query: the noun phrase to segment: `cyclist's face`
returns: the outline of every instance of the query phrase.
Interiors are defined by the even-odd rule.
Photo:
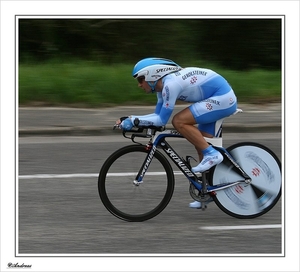
[[[138,87],[142,88],[146,93],[150,93],[151,92],[151,88],[147,82],[146,82],[144,77],[139,77],[137,78],[138,82]]]

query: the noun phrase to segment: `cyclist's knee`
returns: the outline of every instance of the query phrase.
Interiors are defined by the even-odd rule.
[[[193,125],[195,124],[195,120],[189,108],[187,108],[183,110],[174,115],[173,120],[172,118],[172,123],[174,127],[178,129],[188,125],[189,126]]]
[[[172,120],[172,124],[175,128],[179,128],[183,126],[184,124],[183,119],[181,118],[179,113],[178,113],[175,115],[174,116]]]

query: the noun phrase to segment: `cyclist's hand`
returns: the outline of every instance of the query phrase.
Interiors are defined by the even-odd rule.
[[[122,121],[123,121],[129,117],[127,116],[125,117],[119,117],[121,118],[117,120],[114,126],[114,130],[116,128],[122,129],[121,126]]]
[[[119,125],[119,126],[122,130],[127,131],[131,130],[133,126],[132,122],[130,118],[127,118],[123,120]]]

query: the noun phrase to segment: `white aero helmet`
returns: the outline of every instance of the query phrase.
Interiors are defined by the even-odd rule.
[[[152,57],[153,58],[146,58],[139,61],[134,67],[132,72],[132,76],[135,78],[141,77],[143,76],[153,90],[158,80],[166,75],[177,71],[182,69],[180,66],[171,60],[168,59]],[[152,82],[154,83],[149,83]]]

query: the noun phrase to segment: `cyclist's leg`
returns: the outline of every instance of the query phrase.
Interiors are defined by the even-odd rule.
[[[194,145],[197,151],[200,161],[202,161],[202,157],[203,149],[205,153],[205,150],[208,149],[208,153],[212,148],[214,152],[214,150],[206,141],[203,137],[204,136],[213,136],[205,131],[203,131],[203,132],[193,125],[196,123],[191,111],[188,107],[180,112],[175,115],[172,121],[174,127],[190,142]],[[190,207],[193,208],[201,208],[201,203],[197,201],[193,202],[195,203],[190,203]],[[217,151],[215,150],[221,159],[222,155]],[[206,168],[210,168],[214,165],[210,165]],[[206,125],[206,128],[210,127],[210,125]],[[221,161],[217,161],[215,164],[219,163]]]
[[[215,122],[208,124],[205,125],[205,128],[203,128],[199,126],[198,127],[204,137],[210,138],[214,137],[214,132]],[[197,201],[196,201],[189,203],[189,205],[190,208],[201,209],[202,207],[202,206],[201,202]],[[202,150],[199,149],[198,150],[196,146],[196,150],[199,158],[199,162],[201,162],[203,159],[203,155]],[[213,201],[213,200],[211,197],[206,204],[206,205]],[[210,133],[206,132],[207,131],[210,131]],[[205,131],[203,129],[207,130]]]
[[[222,95],[222,89],[220,89],[220,96],[218,93],[214,96],[210,98],[203,101],[198,102],[194,104],[189,107],[198,125],[198,129],[202,132],[202,136],[205,132],[208,135],[215,135],[215,124],[218,120],[228,116],[235,112],[237,107],[236,98],[232,90]],[[206,149],[202,149],[195,145],[200,158],[201,158],[201,152],[204,156],[199,165],[191,169],[195,172],[202,172],[209,169],[215,165],[220,163],[223,159],[222,155],[216,150],[210,146]]]
[[[174,127],[190,142],[193,144],[198,152],[198,154],[202,152],[204,156],[200,164],[192,169],[193,172],[203,172],[207,170],[213,166],[221,162],[223,158],[220,152],[216,150],[211,146],[207,143],[202,134],[201,131],[194,126],[195,122],[192,112],[189,107],[180,112],[175,115],[172,122]]]
[[[215,126],[216,122],[213,122],[213,123],[202,125],[203,126],[199,125],[198,124],[198,128],[202,135],[207,138],[213,138],[215,134]],[[200,162],[202,161],[203,157],[203,155],[202,150],[195,147],[198,155],[199,161]]]
[[[236,103],[236,99],[232,90],[229,94],[222,97],[213,97],[209,100],[196,103],[190,106],[192,112],[194,117],[198,124],[198,128],[201,133],[204,137],[211,138],[215,136],[217,132],[215,129],[216,122],[220,119],[229,116],[234,113],[237,107]],[[200,164],[198,166],[191,168],[195,172],[201,172],[201,163],[207,159],[203,159],[203,151],[195,146],[199,157]],[[215,160],[211,162],[210,167],[211,167],[219,163],[223,160],[222,155],[217,152],[210,151],[214,154],[214,158],[216,155],[219,159]],[[189,204],[189,208],[194,208],[201,209],[201,202],[195,201]],[[222,101],[230,101],[229,108],[222,109],[220,105],[225,103]],[[230,99],[232,95],[235,98]],[[207,204],[213,200],[211,199]]]
[[[191,108],[185,108],[174,116],[172,122],[173,125],[178,132],[182,135],[191,143],[195,146],[197,150],[202,150],[210,146],[208,144],[205,140],[202,135],[200,130],[198,130],[196,126],[195,128],[196,121],[190,109]]]

